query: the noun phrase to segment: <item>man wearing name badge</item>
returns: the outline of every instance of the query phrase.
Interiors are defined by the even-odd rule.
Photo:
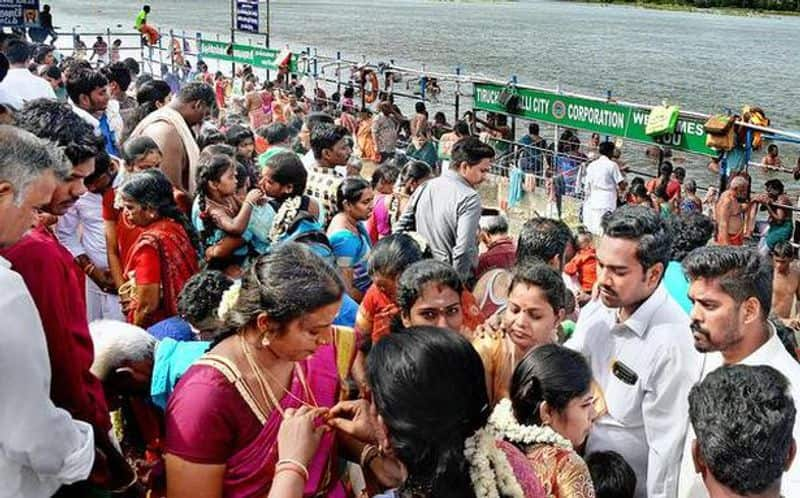
[[[772,303],[772,267],[769,261],[752,249],[732,246],[710,246],[697,249],[689,254],[682,265],[690,281],[689,296],[693,303],[690,319],[695,348],[704,354],[702,378],[723,365],[765,365],[775,368],[788,380],[792,398],[800,403],[800,365],[785,349],[773,325],[768,319]],[[685,442],[680,474],[679,498],[704,498],[709,496],[692,460],[691,448],[696,436],[690,428]],[[796,461],[784,475],[781,484],[782,495],[788,498],[800,496],[800,465]],[[800,440],[800,420],[795,420],[793,432],[795,440]]]
[[[581,313],[574,334],[565,345],[582,353],[587,359],[607,405],[606,413],[599,413],[588,439],[586,452],[613,450],[621,454],[634,470],[637,478],[636,498],[673,498],[677,491],[679,466],[688,423],[688,391],[701,375],[701,356],[694,351],[689,333],[688,317],[668,294],[662,281],[670,252],[671,236],[663,220],[651,209],[640,206],[624,206],[603,218],[603,234],[596,250],[599,298],[585,306]]]

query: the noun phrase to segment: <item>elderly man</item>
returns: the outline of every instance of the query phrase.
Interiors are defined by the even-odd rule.
[[[509,229],[507,217],[496,213],[481,216],[479,223],[480,233],[479,235],[481,243],[486,247],[486,251],[479,256],[478,266],[475,272],[477,278],[480,278],[483,274],[492,269],[498,268],[503,269],[510,269],[516,261],[516,247],[513,240],[508,234]]]
[[[722,245],[730,245],[739,246],[743,244],[746,225],[748,183],[747,179],[741,176],[737,176],[732,179],[728,189],[721,194],[715,209],[715,220],[717,224],[717,244]]]
[[[4,333],[0,335],[0,415],[0,476],[4,496],[32,497],[51,496],[60,486],[87,478],[94,463],[94,439],[91,425],[73,419],[68,412],[55,406],[50,398],[51,371],[44,331],[35,305],[21,276],[10,269],[10,263],[0,256],[0,313],[4,320]],[[8,126],[0,126],[0,220],[0,249],[14,245],[33,222],[36,211],[48,204],[58,182],[69,173],[62,155],[28,132]]]
[[[674,498],[678,484],[678,471],[688,423],[687,397],[690,388],[700,377],[702,358],[692,347],[688,316],[669,295],[662,281],[670,254],[671,236],[663,220],[651,209],[640,206],[623,206],[604,218],[601,237],[596,250],[599,299],[589,303],[582,310],[573,335],[566,346],[579,351],[587,358],[607,404],[607,413],[599,413],[587,443],[587,452],[613,450],[621,454],[635,471],[637,478],[636,498]]]
[[[132,481],[134,474],[117,449],[110,433],[111,423],[101,383],[88,372],[93,356],[89,334],[82,280],[86,269],[82,270],[75,264],[73,256],[44,224],[40,223],[15,244],[0,251],[24,279],[39,312],[45,333],[52,372],[51,396],[54,403],[92,426],[97,450],[105,456],[93,473],[89,483],[78,483],[64,493],[74,496],[85,496],[94,492],[94,488],[117,490]],[[66,176],[56,187],[48,203],[40,209],[53,216],[62,216],[86,190],[84,179],[93,173],[98,152],[98,142],[91,127],[77,116],[68,105],[41,99],[29,104],[17,115],[19,126],[62,147],[71,167]]]

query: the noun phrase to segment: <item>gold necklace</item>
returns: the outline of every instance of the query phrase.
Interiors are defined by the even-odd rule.
[[[251,370],[255,376],[262,395],[269,408],[270,402],[276,410],[278,410],[282,418],[284,418],[284,412],[268,383],[264,378],[250,350],[249,346],[244,338],[243,334],[240,333],[239,336],[241,348],[245,356],[245,358]]]

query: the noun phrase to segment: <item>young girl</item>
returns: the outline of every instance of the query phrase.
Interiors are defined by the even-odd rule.
[[[257,173],[255,163],[255,134],[248,128],[239,124],[229,127],[226,133],[226,143],[235,149],[235,159],[246,168],[251,185],[256,185],[259,181],[259,176]]]
[[[278,154],[270,159],[263,170],[259,186],[266,196],[270,198],[269,202],[276,212],[270,234],[270,239],[273,244],[280,241],[295,219],[298,213],[303,212],[309,213],[314,219],[319,219],[320,210],[316,200],[304,194],[307,180],[307,171],[299,158],[295,153],[286,151]]]
[[[355,329],[358,337],[362,340],[374,343],[389,333],[392,320],[400,311],[396,305],[397,281],[406,268],[424,257],[419,244],[410,236],[406,234],[392,234],[377,242],[369,256],[369,274],[372,280],[372,284],[366,293],[358,311]]]
[[[192,212],[196,227],[201,235],[201,241],[204,247],[213,246],[226,236],[248,240],[246,232],[253,210],[262,199],[264,194],[258,189],[249,190],[243,201],[237,196],[236,164],[229,155],[222,154],[210,154],[200,158],[197,176],[197,188],[196,213]],[[231,256],[224,258],[211,258],[210,264],[225,271],[230,275],[238,274],[248,255],[248,247],[244,245],[233,252]]]
[[[367,230],[373,244],[377,242],[380,238],[388,236],[392,233],[392,221],[389,210],[394,196],[394,184],[396,181],[399,173],[398,169],[391,164],[387,163],[380,166],[374,171],[371,182],[373,190],[376,192],[374,209],[367,223]]]
[[[338,212],[331,221],[327,234],[339,267],[343,275],[350,296],[360,303],[371,282],[366,270],[367,257],[370,251],[371,243],[363,222],[368,219],[372,211],[374,193],[369,183],[361,178],[351,177],[344,180],[337,189],[337,206]]]
[[[216,101],[218,109],[222,110],[222,109],[226,108],[226,94],[228,83],[221,71],[217,71],[214,77],[214,85]]]

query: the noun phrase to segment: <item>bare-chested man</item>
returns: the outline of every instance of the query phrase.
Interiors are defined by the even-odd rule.
[[[786,323],[794,328],[800,323],[796,318],[796,303],[800,296],[800,269],[793,265],[794,249],[788,241],[783,241],[776,244],[771,252],[774,270],[773,277],[772,313]]]
[[[769,179],[765,184],[765,193],[754,196],[751,210],[750,219],[754,220],[758,207],[767,212],[768,216],[768,228],[766,233],[759,244],[759,250],[766,256],[778,242],[790,240],[793,232],[794,224],[790,210],[779,206],[791,206],[791,200],[785,193],[783,183],[777,179]]]
[[[143,135],[150,136],[158,145],[162,154],[161,169],[176,187],[188,192],[191,196],[194,192],[194,180],[199,152],[192,129],[206,118],[215,103],[215,95],[212,87],[202,82],[192,82],[184,86],[173,100],[167,105],[145,117],[131,134],[131,138]]]
[[[747,211],[747,203],[746,199],[748,188],[748,182],[744,177],[738,176],[731,180],[729,187],[726,191],[721,194],[715,210],[715,220],[718,226],[717,243],[721,245],[732,245],[739,246],[743,244],[744,240],[744,233],[746,225],[745,218]]]

